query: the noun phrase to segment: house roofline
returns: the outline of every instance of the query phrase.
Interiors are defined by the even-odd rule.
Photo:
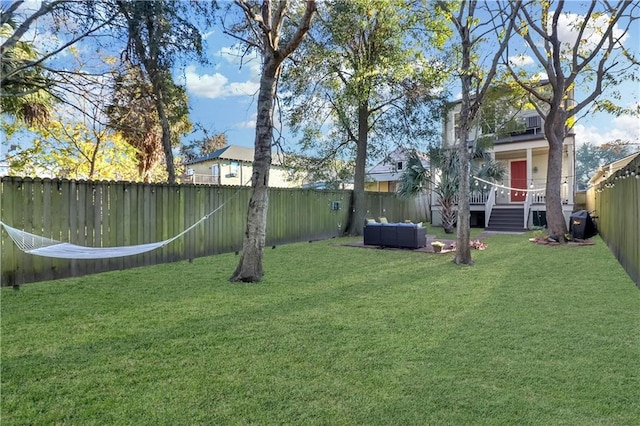
[[[186,165],[192,165],[218,159],[236,161],[249,162],[253,163],[255,150],[254,148],[245,147],[237,145],[228,145],[224,147],[203,156],[197,157],[190,161],[183,163]],[[277,151],[272,151],[272,165],[281,165],[284,161],[284,154]]]

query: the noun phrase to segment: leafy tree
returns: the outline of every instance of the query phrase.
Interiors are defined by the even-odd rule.
[[[185,162],[193,160],[198,157],[206,155],[224,147],[228,145],[226,133],[218,133],[218,134],[195,141],[189,144],[183,144],[180,148],[182,159]]]
[[[81,0],[77,1],[57,0],[36,3],[35,8],[23,7],[24,1],[20,0],[3,6],[2,25],[16,22],[9,34],[5,35],[0,46],[3,57],[3,66],[7,63],[4,59],[9,53],[17,51],[25,34],[34,27],[34,23],[44,20],[44,27],[63,35],[59,44],[34,58],[23,61],[1,76],[3,88],[12,78],[21,85],[20,93],[29,93],[42,90],[58,101],[66,104],[80,113],[83,108],[75,103],[77,97],[83,98],[88,86],[92,86],[102,76],[102,83],[107,85],[108,70],[102,69],[90,71],[86,69],[70,71],[64,67],[54,68],[55,59],[62,52],[69,52],[78,42],[92,36],[92,43],[99,48],[105,46],[112,51],[122,47],[122,59],[126,68],[132,64],[143,69],[152,88],[150,98],[153,102],[147,113],[155,110],[162,130],[160,139],[168,170],[169,180],[175,180],[171,133],[173,117],[177,112],[168,110],[176,86],[172,81],[170,71],[177,60],[191,55],[202,59],[202,36],[195,23],[201,21],[209,22],[215,8],[215,2],[147,1],[103,0]],[[37,76],[41,69],[44,80],[24,77]]]
[[[623,0],[613,2],[589,1],[582,15],[572,14],[566,1],[527,2],[519,11],[519,23],[517,31],[525,42],[528,50],[546,75],[541,79],[539,75],[540,69],[519,68],[508,59],[504,61],[511,75],[528,94],[528,99],[544,120],[544,133],[549,145],[546,188],[546,213],[549,237],[564,243],[567,228],[562,209],[561,187],[563,142],[576,119],[592,105],[597,109],[605,109],[615,113],[629,112],[610,101],[617,97],[615,90],[620,81],[637,76],[638,64],[631,59],[623,43],[630,28],[640,17],[640,3]],[[563,39],[561,29],[571,29],[571,36]],[[609,90],[611,94],[610,99],[600,99],[601,95]]]
[[[469,136],[472,126],[478,123],[479,112],[494,82],[500,57],[507,46],[515,23],[516,13],[519,7],[519,2],[496,3],[503,14],[508,11],[505,25],[499,25],[496,19],[481,20],[477,17],[478,9],[478,1],[462,1],[457,3],[437,2],[438,9],[442,9],[454,26],[459,46],[451,48],[455,56],[455,72],[459,77],[462,89],[462,96],[459,129],[459,138],[456,142],[458,151],[457,160],[459,164],[459,186],[456,256],[454,262],[460,264],[473,264],[469,246],[470,232],[469,178],[470,167],[469,142],[474,146],[477,141]],[[498,40],[497,48],[487,56],[490,61],[489,65],[484,65],[481,60],[480,49],[486,46],[489,38],[494,38]]]
[[[81,111],[66,94],[84,86],[76,79],[83,74],[68,70],[65,66],[56,69],[51,63],[61,52],[68,51],[81,40],[97,34],[113,23],[116,15],[111,7],[103,7],[105,3],[89,0],[79,1],[58,0],[35,2],[16,1],[4,2],[0,5],[1,13],[0,17],[1,33],[0,52],[2,61],[2,72],[0,76],[0,99],[2,110],[30,126],[47,119],[53,103],[63,103]],[[48,49],[41,43],[37,52],[34,48],[33,43],[22,38],[31,31],[39,20],[45,20],[44,27],[58,34],[64,34],[64,40]]]
[[[335,158],[354,163],[354,189],[347,234],[361,235],[366,212],[364,201],[365,174],[368,157],[377,157],[389,149],[388,143],[415,144],[425,141],[435,133],[433,118],[442,105],[439,101],[444,74],[435,66],[438,62],[425,56],[430,45],[440,46],[449,32],[441,19],[425,19],[419,3],[402,0],[331,0],[321,4],[320,20],[313,30],[309,41],[298,53],[298,62],[306,65],[285,70],[283,81],[284,90],[289,93],[284,102],[288,109],[288,120],[294,130],[302,134],[301,150],[319,153],[320,160]]]
[[[2,49],[2,56],[0,60],[0,113],[9,115],[21,123],[31,126],[35,124],[43,124],[48,121],[54,100],[45,89],[49,84],[41,66],[26,66],[38,59],[39,55],[33,43],[18,41],[10,46]],[[10,21],[0,26],[0,37],[7,38],[15,31],[15,24]]]
[[[198,28],[183,16],[189,9],[184,7],[186,3],[179,1],[156,0],[138,1],[115,0],[115,4],[126,21],[128,37],[127,47],[124,53],[128,62],[138,63],[145,72],[150,83],[152,99],[161,129],[161,144],[164,154],[169,182],[174,183],[176,178],[172,149],[175,140],[171,134],[171,115],[176,112],[168,109],[172,101],[172,95],[176,89],[170,71],[177,55],[193,52],[197,57],[202,57],[202,36]],[[197,2],[190,6],[197,7],[202,11],[207,11]]]
[[[258,95],[254,161],[251,183],[252,191],[248,207],[246,229],[244,234],[242,255],[238,265],[230,280],[236,282],[259,282],[263,275],[262,258],[265,241],[266,222],[268,207],[268,183],[271,160],[271,151],[273,136],[273,115],[278,82],[282,71],[283,63],[298,47],[309,30],[312,18],[316,10],[316,0],[306,0],[303,8],[301,2],[283,0],[258,2],[247,0],[236,0],[235,4],[240,8],[244,17],[243,24],[236,26],[228,32],[244,42],[248,48],[255,48],[260,52],[262,61],[260,87]],[[302,7],[302,11],[298,14],[295,6]]]
[[[33,143],[21,150],[17,145],[12,145],[13,149],[6,156],[5,161],[9,166],[11,175],[35,176],[47,171],[56,176],[71,179],[138,180],[136,169],[136,150],[124,141],[120,135],[95,122],[63,122],[53,119],[44,127],[32,127]]]
[[[147,183],[152,180],[152,172],[163,158],[167,161],[163,143],[164,132],[163,127],[156,114],[148,114],[154,108],[153,91],[152,87],[138,67],[130,67],[125,73],[119,74],[115,77],[111,103],[106,109],[110,127],[119,132],[128,143],[135,148],[138,161],[138,167],[140,178]],[[167,81],[163,90],[165,90],[164,111],[171,114],[164,117],[171,131],[171,147],[178,146],[180,142],[180,136],[190,133],[192,126],[188,116],[187,96],[183,88]]]

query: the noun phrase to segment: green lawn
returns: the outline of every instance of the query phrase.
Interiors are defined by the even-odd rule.
[[[265,280],[258,285],[230,284],[227,280],[239,260],[232,253],[185,262],[22,286],[19,291],[2,289],[1,424],[113,424],[150,425],[232,424],[423,425],[513,424],[640,425],[640,293],[598,237],[594,246],[550,247],[531,244],[525,236],[499,235],[486,238],[489,249],[474,253],[475,267],[459,267],[451,263],[452,255],[344,247],[343,239],[281,246],[265,251]]]

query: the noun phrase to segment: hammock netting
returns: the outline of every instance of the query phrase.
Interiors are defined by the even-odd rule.
[[[89,247],[68,243],[37,235],[12,227],[0,221],[0,226],[4,228],[20,250],[29,254],[46,257],[68,259],[101,259],[130,256],[145,253],[157,249],[170,243],[179,238],[194,228],[220,210],[232,199],[239,194],[240,190],[239,188],[229,199],[175,236],[162,241],[143,244],[112,247]]]
[[[201,221],[176,236],[169,239],[158,242],[144,244],[112,247],[89,247],[67,243],[40,236],[24,231],[17,229],[0,222],[19,249],[24,252],[29,254],[46,257],[68,259],[102,259],[129,256],[140,254],[154,250],[168,244],[178,238],[191,229]]]

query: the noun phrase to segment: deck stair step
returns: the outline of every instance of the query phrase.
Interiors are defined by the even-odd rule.
[[[493,208],[491,214],[488,225],[488,227],[484,229],[488,231],[515,232],[522,232],[526,231],[523,220],[524,212],[524,208]]]

